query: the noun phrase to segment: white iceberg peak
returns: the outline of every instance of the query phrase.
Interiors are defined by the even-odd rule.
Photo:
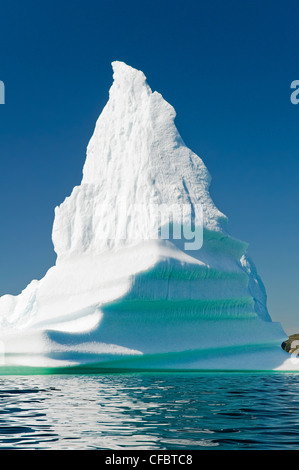
[[[127,90],[131,90],[136,87],[137,91],[144,87],[150,92],[151,92],[150,88],[146,82],[146,77],[143,72],[132,67],[120,61],[115,61],[111,63],[113,70],[113,81],[114,79],[113,89],[116,88],[120,89],[125,92]]]
[[[194,207],[199,204],[203,209],[205,225],[208,229],[222,230],[222,223],[225,219],[212,202],[208,191],[210,179],[207,169],[201,159],[185,146],[174,123],[175,113],[174,109],[158,92],[152,92],[143,73],[121,62],[113,62],[114,80],[109,93],[109,100],[97,121],[93,135],[88,145],[86,161],[83,170],[82,182],[56,211],[53,232],[53,242],[58,258],[89,252],[98,253],[105,250],[122,246],[128,241],[134,239],[149,239],[158,222],[156,218],[149,219],[148,225],[144,223],[144,210],[140,210],[141,204],[146,208],[151,204],[172,206],[188,204]],[[116,220],[118,233],[127,233],[126,241],[112,236]]]

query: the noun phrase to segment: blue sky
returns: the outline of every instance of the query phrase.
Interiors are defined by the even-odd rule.
[[[291,82],[299,79],[299,1],[214,0],[204,1],[148,0],[22,1],[2,0],[0,8],[0,78],[6,86],[6,104],[0,106],[0,148],[1,170],[0,201],[1,226],[0,237],[0,294],[10,293],[17,294],[33,279],[40,279],[55,261],[51,238],[54,210],[80,181],[86,148],[96,120],[107,100],[112,80],[111,62],[118,59],[144,71],[152,90],[158,90],[177,110],[176,124],[186,144],[203,159],[212,176],[211,194],[216,204],[229,218],[229,229],[232,235],[248,242],[249,251],[267,288],[269,311],[274,321],[281,321],[287,333],[299,331],[298,284],[298,211],[299,105],[290,104]]]

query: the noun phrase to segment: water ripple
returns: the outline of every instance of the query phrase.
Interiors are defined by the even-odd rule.
[[[135,374],[87,376],[7,376],[0,379],[0,449],[207,449],[297,449],[299,437],[299,376],[295,374],[173,374]]]

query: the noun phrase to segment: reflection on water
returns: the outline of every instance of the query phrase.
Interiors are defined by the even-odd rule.
[[[0,448],[65,449],[295,449],[299,447],[299,376],[295,374],[211,374],[143,374],[83,376],[16,376],[0,377]]]

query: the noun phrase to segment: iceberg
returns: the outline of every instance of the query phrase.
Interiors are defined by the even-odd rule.
[[[60,371],[161,370],[299,370],[298,361],[282,350],[281,343],[288,338],[280,324],[272,321],[267,310],[265,289],[254,265],[247,255],[247,244],[232,237],[227,230],[227,218],[214,204],[209,193],[211,178],[202,160],[185,145],[175,125],[175,109],[157,92],[152,92],[143,73],[121,62],[112,62],[114,80],[109,92],[109,99],[98,120],[88,146],[82,181],[55,211],[52,238],[57,257],[55,266],[51,267],[42,279],[33,281],[17,296],[5,295],[0,298],[0,322],[1,370],[56,370]],[[190,221],[189,237],[178,236]],[[190,243],[190,235],[198,235],[197,244]],[[171,218],[161,208],[171,208]],[[186,216],[180,208],[190,208]]]

